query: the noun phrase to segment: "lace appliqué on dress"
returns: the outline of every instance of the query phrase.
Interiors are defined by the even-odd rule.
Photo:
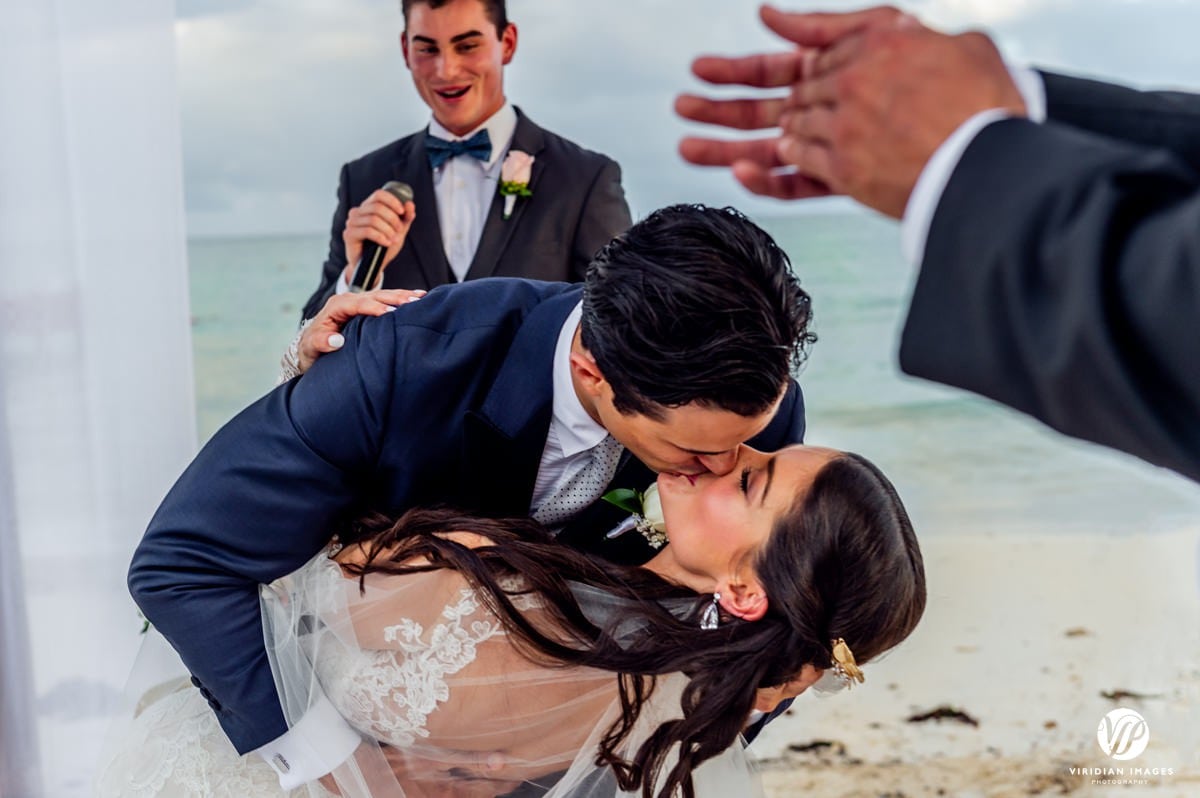
[[[394,746],[411,746],[418,737],[428,738],[427,721],[439,703],[450,699],[447,678],[456,674],[476,659],[478,645],[505,632],[501,624],[489,614],[473,619],[481,607],[473,589],[462,588],[455,603],[446,606],[440,615],[444,621],[426,629],[414,619],[407,619],[383,629],[384,641],[397,647],[395,651],[358,651],[331,656],[319,665],[328,694],[348,720],[361,730]]]
[[[95,793],[102,798],[159,798],[166,795],[176,798],[281,798],[285,795],[273,770],[257,756],[239,756],[220,728],[217,719],[198,691],[186,682],[181,688],[148,707],[138,720],[136,734],[98,777]]]

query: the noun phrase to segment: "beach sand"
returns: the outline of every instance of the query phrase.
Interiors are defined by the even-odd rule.
[[[788,715],[772,723],[750,749],[759,757],[768,796],[787,796],[1020,796],[1037,795],[1200,796],[1200,527],[1169,533],[1137,536],[1057,535],[934,536],[923,540],[929,595],[927,613],[913,636],[895,651],[865,668],[867,683],[831,696],[801,695]],[[1137,710],[1151,729],[1146,752],[1131,761],[1114,761],[1100,750],[1096,733],[1105,714],[1119,706]],[[1124,774],[1072,775],[1071,768],[1123,769]],[[940,710],[956,716],[914,723],[910,717]]]

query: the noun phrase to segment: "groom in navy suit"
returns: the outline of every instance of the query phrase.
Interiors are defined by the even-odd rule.
[[[146,616],[176,648],[238,751],[262,753],[288,788],[321,776],[349,756],[361,739],[325,701],[287,729],[264,648],[258,587],[293,571],[325,547],[339,521],[371,508],[397,514],[413,506],[447,504],[484,515],[532,516],[558,532],[558,540],[620,561],[645,561],[651,553],[637,534],[607,541],[606,534],[625,514],[596,500],[611,487],[645,488],[657,471],[729,473],[743,441],[769,451],[803,439],[803,400],[791,375],[811,340],[809,298],[792,275],[786,256],[767,234],[734,210],[677,205],[656,212],[607,245],[591,263],[584,286],[500,278],[446,287],[383,316],[357,318],[345,328],[345,346],[245,410],[215,435],[165,498],[136,553],[129,574],[130,589]]]
[[[313,318],[332,293],[346,291],[365,239],[388,247],[382,288],[421,289],[489,276],[515,276],[569,282],[581,281],[592,254],[631,223],[617,162],[539,127],[505,99],[502,71],[515,54],[518,28],[507,20],[504,0],[402,0],[405,28],[401,38],[402,50],[416,89],[433,114],[428,129],[395,141],[342,167],[329,249],[319,285],[304,307],[303,318]],[[527,196],[512,197],[509,217],[505,218],[505,198],[498,191],[506,155],[533,157]],[[406,205],[380,188],[391,179],[405,182],[414,189],[414,202]],[[410,223],[406,244],[401,242]]]

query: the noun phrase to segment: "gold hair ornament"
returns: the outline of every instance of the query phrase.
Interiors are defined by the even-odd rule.
[[[852,651],[841,637],[832,642],[833,671],[842,682],[848,687],[852,687],[854,682],[863,683],[865,680],[865,676],[857,665]]]

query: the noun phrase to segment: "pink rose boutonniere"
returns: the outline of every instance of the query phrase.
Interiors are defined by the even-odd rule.
[[[517,150],[510,150],[503,161],[499,189],[500,193],[504,198],[503,218],[507,220],[511,216],[517,197],[527,197],[533,195],[529,188],[532,165],[535,158],[527,153]]]

